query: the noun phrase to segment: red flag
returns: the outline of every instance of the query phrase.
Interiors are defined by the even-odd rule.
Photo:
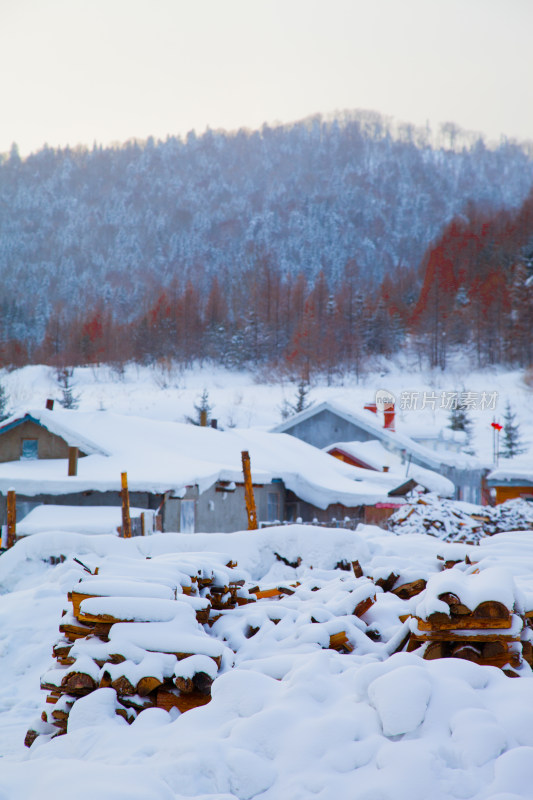
[[[501,431],[503,428],[503,426],[498,423],[494,422],[492,422],[491,425],[495,430]]]

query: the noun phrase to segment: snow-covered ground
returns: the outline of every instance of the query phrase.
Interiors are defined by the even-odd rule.
[[[66,794],[81,800],[184,800],[271,800],[308,798],[370,800],[530,799],[533,750],[533,679],[528,666],[520,679],[507,678],[500,670],[453,658],[425,662],[415,653],[390,654],[406,629],[398,617],[421,606],[421,596],[406,600],[378,591],[376,604],[360,619],[350,616],[350,594],[364,578],[333,568],[340,559],[359,560],[365,574],[378,578],[394,571],[405,580],[441,574],[463,580],[469,572],[489,570],[492,585],[515,583],[515,596],[529,609],[533,595],[533,533],[503,533],[483,540],[479,546],[448,544],[431,537],[413,535],[397,536],[366,525],[355,532],[295,526],[230,534],[158,535],[126,541],[106,536],[44,532],[25,539],[0,557],[0,755],[0,797],[12,800],[45,800]],[[115,714],[114,690],[100,689],[74,703],[66,736],[38,739],[28,751],[23,745],[24,734],[44,706],[38,678],[51,666],[51,650],[68,590],[87,575],[75,556],[91,569],[112,560],[169,558],[207,550],[237,562],[249,580],[269,584],[298,580],[301,586],[294,595],[240,607],[222,616],[210,632],[234,652],[213,683],[211,703],[180,715],[157,709],[142,711],[131,726]],[[350,631],[353,653],[340,653],[326,648],[328,635],[339,628]],[[259,632],[250,638],[243,633],[250,614]],[[448,573],[440,573],[443,560],[464,560]],[[291,562],[302,559],[298,568],[285,565],[274,553]],[[271,624],[273,603],[277,603],[278,625]],[[379,641],[364,632],[371,627]],[[475,566],[464,563],[467,554]]]
[[[249,373],[228,371],[210,366],[186,369],[170,366],[144,367],[129,365],[122,374],[107,366],[79,368],[73,372],[74,394],[79,397],[79,409],[88,411],[103,408],[122,413],[178,421],[197,416],[193,404],[198,403],[203,390],[207,390],[213,416],[221,427],[253,427],[270,428],[281,421],[281,410],[284,401],[295,402],[297,385],[289,380],[273,376],[263,382]],[[523,441],[533,448],[533,388],[528,386],[521,371],[508,371],[498,368],[476,372],[459,365],[445,372],[438,370],[421,372],[416,365],[400,361],[383,362],[379,370],[368,374],[358,382],[351,376],[329,387],[323,382],[312,383],[308,399],[316,404],[325,400],[337,400],[360,412],[366,403],[374,400],[377,390],[386,390],[395,394],[398,431],[411,435],[438,432],[449,424],[449,411],[444,408],[451,392],[470,392],[471,416],[473,424],[473,446],[477,456],[487,462],[492,462],[492,419],[503,421],[506,402],[510,400]],[[43,366],[30,366],[1,374],[0,381],[10,396],[10,410],[44,405],[48,397],[60,399],[62,395],[53,369]]]

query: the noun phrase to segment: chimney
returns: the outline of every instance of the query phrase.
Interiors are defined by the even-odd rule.
[[[385,465],[382,467],[382,471],[385,473],[388,473],[389,471],[389,466]]]
[[[374,402],[370,402],[366,404],[365,403],[364,409],[372,412],[376,414],[377,414],[377,404]]]
[[[384,405],[384,428],[394,432],[395,430],[395,407],[394,403],[389,403]]]
[[[217,423],[217,419],[211,419],[211,428],[216,429],[217,429],[218,425]]]
[[[202,427],[206,427],[207,425],[207,411],[203,408],[200,412],[200,426]]]
[[[46,401],[46,409],[49,410],[53,410],[54,406],[54,400],[49,398]]]

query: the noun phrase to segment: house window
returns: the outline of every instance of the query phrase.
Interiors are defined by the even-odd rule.
[[[180,532],[185,533],[195,533],[195,500],[191,499],[189,500],[181,500],[180,509]]]
[[[267,517],[268,521],[273,521],[280,520],[279,507],[279,494],[275,492],[269,492],[267,499]]]
[[[21,458],[23,460],[31,460],[38,459],[38,439],[22,439]]]

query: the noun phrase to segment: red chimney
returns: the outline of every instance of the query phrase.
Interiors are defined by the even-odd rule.
[[[364,409],[372,412],[376,414],[377,414],[377,404],[374,402],[370,402],[366,404],[365,403]]]
[[[384,428],[395,432],[395,407],[394,403],[384,404]]]
[[[53,410],[54,406],[54,400],[49,398],[49,399],[46,400],[46,409],[49,410]]]

